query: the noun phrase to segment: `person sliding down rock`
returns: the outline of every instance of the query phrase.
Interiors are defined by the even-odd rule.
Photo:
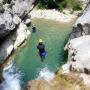
[[[41,59],[42,63],[45,58],[47,54],[47,53],[45,49],[45,45],[43,43],[42,39],[39,39],[39,44],[38,42],[37,48],[39,51],[39,55]]]

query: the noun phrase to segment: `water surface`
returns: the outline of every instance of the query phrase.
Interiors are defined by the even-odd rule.
[[[39,75],[39,73],[43,68],[47,67],[48,70],[52,72],[56,71],[64,62],[64,50],[63,50],[67,36],[71,30],[71,26],[73,25],[69,24],[64,24],[57,22],[49,20],[39,19],[33,19],[35,20],[31,20],[33,21],[31,22],[35,24],[37,28],[37,32],[36,33],[32,33],[31,37],[29,38],[26,46],[21,50],[19,51],[21,52],[17,53],[15,58],[14,59],[14,64],[23,74],[22,78],[25,82],[29,80],[31,80],[35,78]],[[46,50],[48,53],[47,57],[46,58],[43,63],[41,61],[39,56],[38,55],[38,51],[36,47],[38,43],[38,41],[40,38],[43,39],[46,49]],[[30,28],[29,28],[30,30],[32,29]]]

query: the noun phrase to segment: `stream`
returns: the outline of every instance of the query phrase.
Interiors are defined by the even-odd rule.
[[[37,78],[42,77],[48,80],[53,78],[54,76],[54,72],[60,68],[60,66],[64,64],[65,63],[64,52],[64,46],[67,40],[69,34],[72,28],[72,24],[71,23],[67,24],[54,21],[50,20],[38,19],[33,19],[32,22],[33,23],[36,25],[37,31],[34,33],[32,33],[27,42],[26,46],[22,49],[18,50],[20,51],[16,53],[12,60],[8,63],[4,69],[3,74],[5,80],[2,84],[1,86],[2,90],[21,90],[21,86],[23,86],[27,84],[27,81]],[[38,54],[38,51],[36,47],[39,39],[42,39],[45,45],[46,49],[46,50],[48,53],[47,57],[45,58],[44,62],[41,62],[41,60]],[[32,31],[31,27],[28,28]]]

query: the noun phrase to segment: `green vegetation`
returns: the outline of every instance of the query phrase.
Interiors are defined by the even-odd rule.
[[[38,8],[43,9],[54,9],[61,10],[61,11],[66,8],[74,10],[81,10],[82,8],[80,2],[77,0],[38,0],[37,3]]]
[[[3,0],[4,5],[6,3],[10,3],[12,1],[10,0]]]

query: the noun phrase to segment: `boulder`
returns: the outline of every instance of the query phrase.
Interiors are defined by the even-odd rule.
[[[31,20],[32,19],[28,18],[23,22],[27,25],[30,25],[31,24]]]
[[[16,15],[14,15],[13,20],[13,21],[15,25],[19,25],[20,22],[21,24],[21,19]]]
[[[24,23],[20,23],[19,27],[17,28],[16,37],[14,45],[14,49],[17,49],[27,38],[29,34],[30,36],[30,31],[28,30],[26,25]]]
[[[85,9],[83,13],[76,21],[73,27],[73,29],[71,33],[70,34],[70,39],[72,39],[80,37],[86,35],[90,35],[90,5],[89,3],[86,9]]]
[[[12,11],[14,16],[15,14],[21,18],[22,19],[24,19],[26,15],[30,12],[32,3],[32,1],[28,0],[12,0],[11,5],[12,3]]]
[[[64,49],[67,50],[68,50],[68,63],[67,63],[70,68],[71,71],[85,72],[86,73],[90,72],[90,35],[86,35],[88,36],[84,36],[70,40],[66,45]]]
[[[30,34],[30,32],[27,28],[27,27],[24,23],[20,23],[20,24],[17,29],[18,30],[11,32],[13,33],[10,33],[8,37],[4,39],[4,41],[0,47],[0,64],[4,63],[5,60],[6,62],[7,56],[8,58],[10,54],[11,56],[12,51],[18,48],[27,38]]]
[[[10,6],[9,4],[5,4],[5,5],[0,4],[0,38],[2,38],[9,34],[12,30],[14,30],[21,21],[24,20],[24,19],[30,11],[31,10],[31,6],[33,2],[33,0],[12,0]],[[26,23],[26,24],[31,22],[29,18],[28,18],[25,23]]]
[[[33,0],[12,0],[11,3],[12,4],[6,4],[4,5],[0,4],[0,39],[1,43],[0,48],[0,64],[2,64],[6,58],[10,55],[12,51],[18,47],[27,39],[28,35],[30,35],[30,31],[28,30],[26,25],[24,24],[28,24],[32,21],[30,21],[30,17],[28,17],[28,13],[30,12],[32,3],[33,3]]]
[[[11,31],[15,28],[15,24],[14,24],[12,15],[7,11],[5,11],[1,9],[0,12],[0,38],[3,38],[5,36]]]

